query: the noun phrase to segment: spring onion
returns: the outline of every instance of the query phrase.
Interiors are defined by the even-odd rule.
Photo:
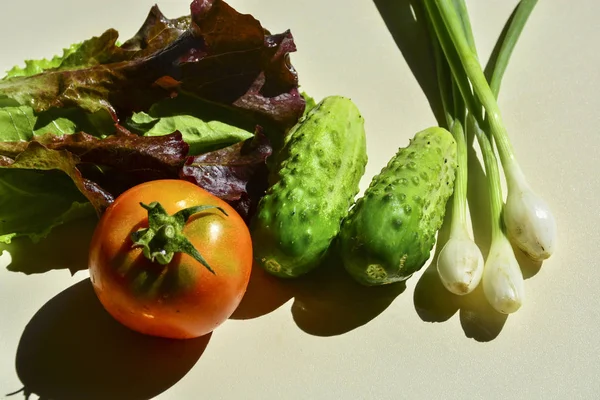
[[[502,197],[502,191],[500,185],[500,176],[496,159],[490,142],[487,136],[477,125],[473,118],[469,118],[469,125],[474,131],[482,152],[486,171],[490,201],[491,233],[491,246],[485,264],[482,280],[484,293],[491,306],[499,312],[507,314],[517,311],[522,305],[524,298],[524,279],[512,247],[507,237],[501,229]]]
[[[548,206],[532,189],[528,183],[517,161],[499,110],[495,95],[488,83],[476,55],[473,51],[465,34],[464,26],[452,0],[435,0],[434,2],[444,26],[472,88],[479,102],[483,105],[487,124],[496,144],[507,182],[507,201],[503,211],[507,235],[517,246],[534,260],[539,261],[546,259],[551,256],[555,248],[556,236],[556,222]],[[480,110],[473,106],[474,101],[466,101],[470,112],[475,115],[479,115]],[[524,14],[535,5],[535,0],[525,3]],[[470,95],[463,92],[463,96]]]
[[[537,0],[522,0],[516,8],[503,33],[486,69],[489,84],[479,63],[468,14],[464,0],[427,0],[425,4],[433,31],[439,42],[437,47],[442,49],[456,87],[460,91],[467,109],[467,128],[473,131],[482,151],[489,189],[492,240],[489,252],[484,266],[482,280],[484,292],[489,303],[500,313],[513,313],[521,307],[524,297],[524,279],[512,247],[511,241],[533,259],[540,261],[549,257],[554,250],[556,227],[554,220],[546,204],[533,192],[517,162],[505,128],[502,121],[496,100],[503,75],[514,46]],[[503,204],[498,165],[492,145],[492,139],[496,144],[507,182],[507,203]],[[446,259],[438,260],[438,270],[445,286],[447,271]],[[436,55],[436,64],[438,69],[445,66]],[[451,245],[450,239],[440,254],[440,258],[446,247]],[[458,252],[466,252],[466,243]],[[506,233],[502,230],[503,214]],[[434,42],[434,54],[439,52]],[[460,271],[454,264],[453,271]],[[444,90],[440,90],[444,100]]]
[[[457,168],[453,195],[451,199],[452,207],[449,238],[438,255],[437,268],[441,281],[448,291],[458,295],[463,295],[471,292],[478,286],[482,276],[484,264],[483,256],[479,248],[469,235],[466,216],[468,172],[467,147],[463,125],[466,116],[465,109],[453,80],[437,39],[432,38],[438,81],[447,127],[453,135],[457,144]]]

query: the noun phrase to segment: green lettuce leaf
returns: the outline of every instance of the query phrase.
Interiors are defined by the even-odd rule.
[[[196,155],[220,149],[253,137],[255,125],[239,117],[224,108],[209,105],[191,96],[181,95],[175,98],[163,100],[152,105],[147,113],[143,112],[134,113],[127,121],[126,126],[137,133],[146,136],[158,136],[167,135],[177,131],[181,133],[184,140],[190,147],[190,155]]]
[[[15,236],[28,236],[34,240],[40,239],[49,233],[52,228],[65,222],[86,216],[95,211],[99,214],[123,191],[142,182],[157,179],[176,179],[189,150],[179,133],[158,137],[142,137],[123,130],[103,140],[81,132],[60,136],[49,134],[35,137],[33,141],[0,142],[0,242],[7,243]]]
[[[29,60],[25,60],[25,67],[15,66],[6,73],[5,79],[22,76],[32,76],[41,73],[46,70],[60,67],[61,63],[72,54],[76,52],[82,44],[78,43],[70,46],[70,47],[63,49],[63,54],[55,56],[51,59]]]
[[[17,141],[21,140],[26,141],[32,140],[34,136],[50,133],[58,135],[75,133],[76,129],[76,124],[72,121],[66,118],[60,117],[46,121],[38,119],[38,116],[34,113],[32,108],[27,106],[21,106],[17,107],[6,107],[0,108],[0,140],[5,141]]]
[[[152,117],[144,112],[140,112],[133,115],[131,119],[138,127],[146,126],[150,128],[144,132],[144,136],[163,136],[177,131],[181,132],[183,139],[190,147],[190,155],[195,155],[218,149],[253,137],[252,133],[220,121],[215,120],[206,122],[196,117],[189,115],[178,115],[159,118]]]
[[[62,224],[94,213],[93,207],[75,186],[70,178],[60,171],[41,171],[18,169],[12,170],[0,169],[0,243],[9,243],[14,236],[29,236],[34,242],[44,237],[55,227]]]

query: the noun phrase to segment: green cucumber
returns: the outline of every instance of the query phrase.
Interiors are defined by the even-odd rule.
[[[416,134],[408,147],[400,149],[397,153],[372,181],[362,197],[358,199],[343,222],[339,236],[339,250],[345,268],[356,281],[365,285],[379,285],[405,280],[421,268],[428,259],[436,239],[436,234],[443,222],[446,203],[453,192],[456,167],[456,144],[452,135],[444,128],[432,127]]]
[[[277,156],[276,166],[270,176],[270,187],[260,202],[251,226],[254,256],[257,262],[271,274],[281,277],[297,277],[310,271],[319,264],[339,232],[340,226],[359,190],[359,182],[364,173],[367,161],[364,121],[357,107],[350,99],[339,96],[328,96],[308,112],[290,131],[281,150]]]

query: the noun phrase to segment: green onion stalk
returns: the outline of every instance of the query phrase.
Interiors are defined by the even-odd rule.
[[[454,186],[454,192],[451,199],[452,205],[452,211],[450,225],[450,233],[447,241],[438,255],[436,267],[441,281],[448,291],[457,295],[464,295],[473,291],[480,283],[484,267],[484,260],[481,251],[469,234],[467,222],[468,153],[464,123],[466,116],[465,107],[450,72],[448,64],[444,57],[438,41],[430,24],[429,28],[431,34],[439,88],[447,127],[454,137],[457,145],[457,168]]]
[[[546,202],[533,191],[517,161],[500,113],[496,98],[497,93],[492,90],[479,63],[477,55],[465,33],[465,21],[466,12],[459,14],[453,0],[433,0],[443,24],[435,29],[444,30],[448,36],[476,97],[485,110],[485,126],[492,135],[498,151],[505,175],[507,186],[507,198],[503,213],[507,236],[524,252],[536,261],[542,261],[550,257],[554,251],[556,240],[556,222]],[[517,27],[505,45],[503,57],[499,57],[500,73],[495,79],[496,92],[498,90],[502,74],[515,41],[536,2],[535,0],[522,0],[512,21]],[[481,110],[475,101],[467,102],[470,112],[475,116],[480,116]],[[462,97],[471,95],[463,92],[466,87],[461,87]]]
[[[429,18],[452,74],[454,85],[461,92],[467,111],[467,127],[474,131],[483,155],[489,189],[492,242],[483,270],[483,287],[487,300],[498,312],[511,313],[520,308],[524,297],[524,280],[509,239],[533,259],[540,260],[548,258],[554,250],[556,231],[555,221],[545,202],[534,193],[528,184],[517,162],[505,128],[502,122],[496,99],[503,74],[515,44],[537,0],[522,0],[511,17],[498,48],[489,65],[491,74],[489,85],[479,63],[466,7],[463,0],[426,0],[425,4]],[[508,191],[506,204],[503,203],[498,166],[491,142],[492,137],[496,144],[506,177]],[[438,260],[438,269],[444,283],[443,271]],[[502,229],[502,214],[507,234]],[[436,65],[444,64],[436,59]],[[491,134],[486,135],[484,130]]]
[[[486,261],[482,280],[484,293],[490,305],[499,312],[507,314],[517,311],[522,305],[525,295],[523,275],[510,242],[501,227],[501,217],[503,205],[498,164],[488,137],[479,127],[473,117],[469,119],[469,125],[474,131],[482,152],[486,171],[490,198],[491,238],[491,245]]]

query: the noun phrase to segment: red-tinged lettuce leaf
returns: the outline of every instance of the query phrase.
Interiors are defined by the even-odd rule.
[[[165,47],[177,39],[182,34],[190,28],[191,20],[190,16],[184,16],[179,18],[171,19],[167,18],[160,10],[156,4],[151,9],[143,25],[133,37],[122,44],[121,49],[126,51],[131,54],[130,59],[148,56]]]
[[[118,36],[118,32],[113,29],[109,29],[98,37],[93,37],[83,42],[79,48],[74,52],[65,57],[58,67],[52,70],[58,71],[63,70],[69,70],[87,68],[101,64],[110,63],[119,58],[126,58],[125,53],[117,44]]]
[[[103,210],[115,199],[112,195],[104,190],[99,185],[92,181],[83,177],[77,166],[79,162],[79,158],[67,150],[51,149],[36,141],[16,143],[26,143],[25,148],[13,159],[3,154],[0,158],[0,168],[7,169],[9,168],[23,170],[50,171],[58,170],[64,172],[73,182],[79,191],[83,194],[96,210]]]
[[[98,37],[94,37],[64,50],[63,56],[57,56],[49,60],[27,60],[25,68],[16,67],[9,71],[6,79],[19,76],[31,76],[46,71],[64,71],[89,68],[98,65],[143,57],[156,51],[177,38],[185,30],[182,26],[185,21],[169,20],[163,17],[157,7],[153,7],[147,21],[134,38],[130,40],[127,49],[117,45],[118,32],[111,28]],[[72,107],[59,108],[53,107],[46,111],[36,113],[28,104],[16,107],[0,106],[0,141],[15,140],[15,135],[22,140],[31,140],[31,135],[51,132],[59,134],[83,131],[99,136],[114,134],[115,115],[107,114],[105,108],[93,113],[87,113],[78,108]],[[189,16],[186,24],[189,28]]]
[[[64,49],[62,55],[54,57],[50,60],[45,59],[25,61],[25,69],[17,66],[8,71],[5,79],[21,76],[32,76],[48,70],[65,70],[80,69],[102,64],[109,64],[148,56],[165,47],[190,28],[191,19],[189,15],[175,19],[167,19],[155,4],[151,9],[144,23],[135,35],[120,46],[117,44],[118,32],[113,29],[109,29],[99,36],[88,39]]]
[[[261,26],[260,22],[250,15],[240,14],[222,0],[194,0],[191,5],[194,37],[202,38],[204,46],[196,46],[189,51],[181,66],[181,90],[218,103],[229,104],[236,108],[250,112],[268,125],[273,122],[280,127],[289,128],[295,124],[304,111],[305,102],[298,90],[298,76],[289,59],[289,54],[297,50],[290,31],[273,35]]]
[[[257,132],[255,137],[228,147],[201,155],[188,158],[180,173],[181,178],[196,184],[232,205],[241,216],[248,222],[255,211],[259,200],[264,194],[268,185],[268,170],[266,164],[266,159],[273,151],[267,138],[261,132]]]
[[[133,134],[120,126],[115,134],[102,140],[82,132],[69,135],[43,135],[30,142],[0,142],[0,172],[10,169],[44,171],[62,171],[72,180],[75,186],[100,214],[124,191],[143,182],[160,179],[185,179],[194,183],[228,202],[248,221],[266,190],[268,171],[265,160],[273,152],[269,140],[258,130],[253,138],[215,151],[192,157],[187,156],[188,147],[179,132],[157,137],[144,137]]]
[[[104,48],[109,54],[106,58],[111,62],[73,70],[49,70],[37,75],[0,80],[0,99],[7,98],[32,107],[37,113],[53,108],[78,107],[88,112],[107,111],[116,122],[123,120],[133,112],[147,110],[151,104],[182,92],[248,116],[270,129],[284,132],[295,124],[303,112],[306,103],[298,91],[298,80],[296,72],[289,61],[289,53],[296,50],[291,32],[271,36],[253,16],[238,13],[221,0],[195,0],[192,4],[191,27],[177,37],[177,32],[167,36],[164,48],[161,41],[157,42],[156,51],[150,55],[112,63],[127,54],[138,54],[149,37],[144,28],[124,49],[118,49],[111,35]],[[168,42],[176,35],[176,40]]]
[[[55,227],[68,221],[87,215],[90,209],[95,209],[99,215],[125,190],[144,181],[165,178],[177,179],[179,171],[187,156],[188,147],[179,133],[158,137],[140,137],[120,128],[117,134],[102,140],[83,133],[58,136],[50,134],[37,137],[34,141],[0,142],[0,243],[8,243],[15,236],[28,236],[34,240],[44,237]]]
[[[103,64],[109,64],[137,58],[141,55],[140,49],[124,49],[117,44],[119,33],[113,29],[109,29],[99,36],[95,36],[80,43],[71,46],[63,51],[63,56],[56,56],[51,60],[42,59],[40,60],[27,60],[25,69],[16,66],[8,72],[4,80],[20,77],[34,76],[46,72],[66,71],[78,69],[84,69]],[[155,51],[160,47],[155,47],[151,49]],[[163,43],[160,48],[165,47]]]
[[[53,141],[48,145],[52,148],[62,148],[80,157],[79,167],[84,176],[96,182],[115,197],[133,186],[148,181],[162,179],[177,179],[179,171],[186,159],[189,151],[189,146],[183,139],[181,133],[177,132],[168,135],[153,137],[143,137],[133,134],[119,127],[117,134],[101,140],[89,135],[82,133],[62,137],[61,142],[49,136]]]
[[[90,200],[99,213],[117,196],[129,188],[146,181],[161,179],[176,179],[188,153],[189,147],[183,140],[179,132],[157,137],[142,137],[131,133],[121,127],[117,127],[117,133],[104,139],[100,139],[82,132],[69,135],[45,135],[38,137],[32,142],[8,142],[0,143],[0,155],[14,159],[16,167],[35,169],[60,169],[69,175],[83,194]],[[37,152],[28,156],[32,161],[26,165],[16,162],[29,152],[33,145]],[[104,201],[100,202],[96,201],[97,191],[104,193]],[[90,187],[81,184],[80,179],[94,184]],[[45,166],[37,168],[40,160],[44,160]]]

